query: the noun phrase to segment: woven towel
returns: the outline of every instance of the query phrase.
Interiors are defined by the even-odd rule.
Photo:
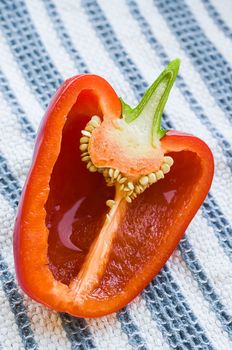
[[[98,0],[0,0],[0,256],[0,348],[5,350],[12,349],[71,349],[130,350],[207,349],[228,350],[232,348],[232,154],[232,0]],[[35,137],[38,126],[51,97],[61,82],[74,74],[91,72],[103,76],[129,104],[134,105],[166,64],[175,57],[180,57],[182,61],[180,72],[165,111],[163,121],[164,127],[192,133],[202,138],[212,149],[215,159],[215,176],[210,193],[189,227],[179,245],[162,270],[144,291],[130,304],[122,310],[109,316],[88,320],[75,318],[63,313],[56,313],[31,300],[20,290],[15,277],[12,250],[12,231],[21,190],[30,165]]]

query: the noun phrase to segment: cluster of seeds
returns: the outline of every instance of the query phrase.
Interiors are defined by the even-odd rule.
[[[100,126],[101,122],[100,116],[99,118],[98,116],[93,116],[90,121],[86,124],[85,129],[81,131],[82,135],[82,136],[80,139],[80,149],[82,153],[81,154],[82,161],[86,162],[87,164],[87,169],[91,172],[95,172],[100,170],[100,168],[97,168],[92,162],[90,157],[88,148],[89,146],[89,142],[92,132],[96,127]]]
[[[151,173],[147,175],[141,175],[137,182],[132,182],[117,169],[105,168],[102,172],[104,176],[108,186],[112,186],[118,184],[120,189],[124,194],[125,199],[130,203],[140,194],[146,190],[151,185],[159,180],[164,178],[164,175],[168,173],[174,161],[173,161],[172,157],[168,156],[164,156],[163,162],[159,170],[156,172]],[[111,207],[112,205],[111,201],[109,201],[108,206]]]
[[[169,172],[172,165],[174,161],[171,156],[164,156],[163,162],[159,170],[155,172],[145,175],[140,176],[140,177],[136,183],[133,182],[125,176],[117,169],[100,167],[96,167],[91,160],[88,149],[90,136],[93,130],[100,125],[101,119],[97,116],[93,116],[86,126],[85,129],[81,131],[82,135],[83,135],[80,140],[80,146],[82,161],[87,162],[87,169],[91,172],[98,172],[102,173],[105,179],[108,186],[118,185],[121,191],[122,191],[127,202],[131,203],[133,199],[134,199],[146,189],[154,183],[163,178],[165,174]],[[114,201],[109,199],[106,203],[111,209],[114,204]]]

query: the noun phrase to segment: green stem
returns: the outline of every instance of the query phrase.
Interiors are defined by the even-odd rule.
[[[151,123],[151,129],[152,143],[154,144],[162,138],[166,134],[167,130],[162,129],[161,124],[162,114],[170,92],[176,78],[179,69],[180,63],[180,59],[176,59],[171,61],[160,75],[155,81],[149,88],[144,95],[138,105],[134,108],[132,108],[121,99],[122,107],[122,116],[125,122],[129,124],[133,122],[139,117],[144,119],[144,123]]]

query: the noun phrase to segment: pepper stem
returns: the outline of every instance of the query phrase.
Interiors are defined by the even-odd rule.
[[[132,108],[121,99],[120,100],[122,104],[122,116],[126,123],[135,123],[138,118],[140,119],[140,125],[141,123],[141,119],[143,119],[145,123],[149,123],[151,130],[151,135],[152,145],[154,145],[164,136],[167,131],[162,128],[161,125],[162,114],[169,95],[179,70],[180,62],[179,58],[171,61],[160,75],[150,87],[146,92],[139,103],[135,108]]]

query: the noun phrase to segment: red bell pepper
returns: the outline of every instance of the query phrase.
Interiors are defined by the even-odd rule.
[[[53,98],[48,108],[37,137],[32,163],[21,198],[14,233],[14,253],[17,276],[20,286],[32,298],[58,311],[64,311],[76,316],[85,317],[96,317],[113,312],[124,306],[136,296],[152,279],[159,271],[172,253],[207,194],[213,177],[213,156],[207,145],[197,137],[176,131],[165,131],[160,126],[163,109],[179,68],[179,60],[174,60],[164,71],[147,92],[138,106],[133,110],[120,99],[109,84],[101,77],[94,75],[78,75],[64,82]]]

